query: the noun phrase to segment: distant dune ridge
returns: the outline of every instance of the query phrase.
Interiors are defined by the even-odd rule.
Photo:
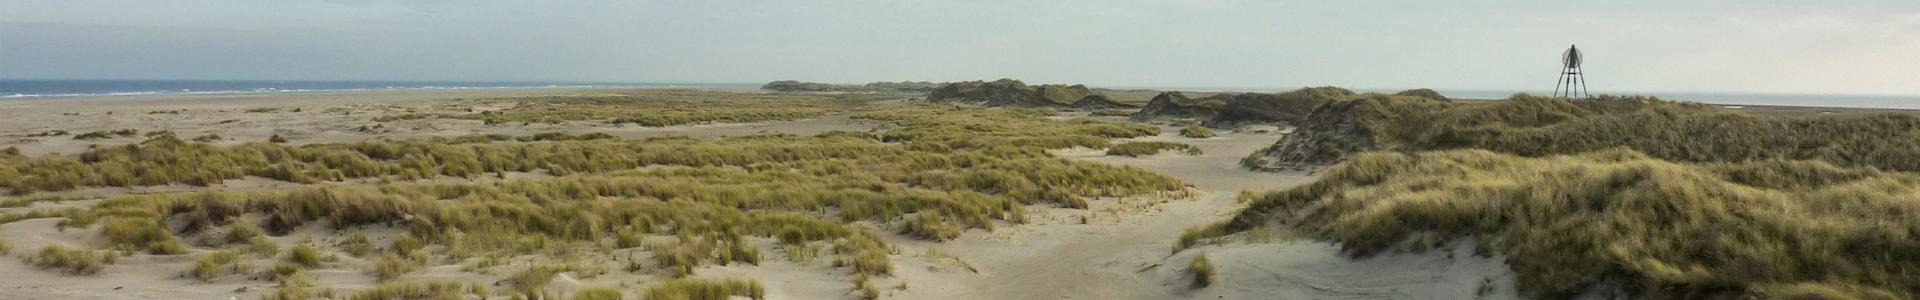
[[[1051,107],[1068,106],[1094,93],[1084,85],[1059,85],[1055,84],[1037,85],[1029,85],[1021,81],[1009,79],[1002,79],[994,81],[972,81],[948,83],[932,90],[928,95],[928,99],[935,102],[955,102],[988,106]]]
[[[1616,147],[1631,148],[1662,159],[1693,162],[1731,162],[1772,159],[1817,159],[1843,165],[1876,167],[1885,170],[1920,171],[1920,118],[1906,113],[1850,116],[1783,116],[1746,114],[1702,104],[1665,101],[1656,98],[1603,96],[1589,99],[1546,98],[1522,94],[1503,101],[1454,103],[1404,96],[1363,96],[1319,106],[1291,135],[1243,160],[1247,167],[1269,170],[1314,168],[1342,161],[1352,154],[1365,151],[1415,151],[1475,148],[1532,156],[1578,153]]]
[[[1326,104],[1362,96],[1383,97],[1388,95],[1370,94],[1359,94],[1340,87],[1310,87],[1287,92],[1273,93],[1231,93],[1217,94],[1199,98],[1190,98],[1179,92],[1165,92],[1151,100],[1148,105],[1129,119],[1139,122],[1161,119],[1191,119],[1198,120],[1210,127],[1223,128],[1249,124],[1279,124],[1294,125],[1303,121],[1317,108]],[[1444,97],[1431,90],[1421,89],[1401,92],[1390,97],[1413,97],[1446,101]]]
[[[1129,108],[1137,108],[1141,106],[1134,104],[1119,102],[1105,95],[1099,94],[1092,94],[1084,97],[1068,106],[1078,109],[1106,109]]]
[[[939,85],[931,82],[913,82],[909,81],[893,82],[874,82],[863,85],[848,85],[798,81],[792,80],[783,80],[770,82],[762,86],[761,89],[784,92],[924,92],[929,91]]]

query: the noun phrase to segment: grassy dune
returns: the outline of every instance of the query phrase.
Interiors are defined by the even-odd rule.
[[[463,114],[405,114],[379,117],[377,121],[390,121],[429,118],[448,118],[482,120],[489,124],[504,123],[557,123],[569,121],[594,121],[645,126],[663,126],[712,123],[736,123],[801,119],[848,111],[859,104],[892,96],[863,94],[782,94],[731,93],[691,90],[651,90],[642,92],[600,96],[482,99],[481,102],[510,105],[506,109],[477,111]]]
[[[1182,182],[1141,169],[1067,160],[1047,155],[1046,149],[1109,146],[1108,139],[1158,134],[1154,127],[1087,120],[1053,121],[1041,110],[901,106],[868,109],[856,117],[887,121],[896,125],[882,134],[834,132],[814,136],[760,135],[708,140],[685,138],[624,140],[602,136],[547,135],[531,137],[484,136],[292,146],[267,143],[221,146],[183,141],[166,134],[135,144],[94,149],[78,155],[8,156],[0,159],[1,182],[16,194],[90,187],[188,184],[218,187],[221,181],[250,175],[302,183],[360,180],[357,184],[119,196],[85,208],[27,210],[0,216],[0,222],[30,218],[63,217],[62,227],[96,228],[113,250],[169,255],[204,250],[187,277],[205,281],[259,269],[240,265],[251,258],[275,258],[284,262],[262,271],[282,285],[273,297],[296,298],[334,292],[309,280],[304,269],[360,267],[382,280],[400,280],[426,264],[460,264],[480,269],[499,268],[503,259],[532,253],[560,261],[596,256],[628,263],[626,271],[681,279],[707,264],[760,264],[768,251],[780,251],[799,262],[830,248],[833,265],[861,277],[890,275],[892,247],[873,230],[887,230],[931,240],[952,239],[969,230],[1026,222],[1025,206],[1037,204],[1084,208],[1091,197],[1115,197],[1182,192]],[[377,225],[404,228],[404,234],[384,246],[354,236],[336,244],[297,244],[286,251],[258,236],[283,234],[312,224],[341,231]],[[757,281],[675,281],[647,289],[649,297],[706,299],[718,295],[763,296]],[[509,295],[544,297],[544,283],[557,272],[607,273],[591,264],[558,263],[527,266],[515,275]],[[440,286],[395,284],[350,294],[354,297],[476,294],[449,282]],[[55,249],[46,267],[80,274],[114,271],[85,257],[88,250]],[[416,179],[498,177],[517,172],[546,173],[556,177],[513,180],[411,182]],[[344,266],[322,253],[342,253],[363,259],[361,265]],[[611,256],[612,251],[625,249],[646,255]]]
[[[1243,162],[1257,168],[1303,168],[1335,163],[1354,153],[1366,151],[1419,151],[1461,149],[1482,149],[1529,156],[1579,153],[1624,146],[1661,159],[1690,162],[1737,162],[1774,159],[1819,160],[1847,166],[1868,166],[1885,170],[1920,171],[1920,117],[1909,115],[1827,116],[1780,116],[1747,114],[1699,104],[1669,102],[1646,97],[1608,97],[1574,100],[1517,95],[1505,101],[1469,102],[1444,102],[1419,98],[1364,95],[1351,100],[1320,106],[1300,129],[1272,147],[1255,153]]]
[[[1288,226],[1306,235],[1340,242],[1350,253],[1363,254],[1397,249],[1418,250],[1463,237],[1475,237],[1488,248],[1503,253],[1519,275],[1522,292],[1537,298],[1564,298],[1596,285],[1614,285],[1655,298],[1676,299],[1911,299],[1920,288],[1920,201],[1920,175],[1841,166],[1815,161],[1763,160],[1735,163],[1681,164],[1628,150],[1616,149],[1569,156],[1521,157],[1480,150],[1441,151],[1412,154],[1366,153],[1326,170],[1320,181],[1290,190],[1250,195],[1251,205],[1229,223],[1194,229],[1181,239],[1183,245],[1203,243],[1231,233],[1272,226]],[[1675,116],[1682,125],[1689,120],[1760,120],[1749,115]],[[1698,144],[1680,142],[1659,149],[1683,149],[1745,139],[1709,138]],[[1700,135],[1704,137],[1736,135],[1738,128]],[[1550,135],[1557,130],[1535,129],[1535,134]],[[1827,123],[1818,119],[1789,122]],[[1892,162],[1863,158],[1857,162]]]

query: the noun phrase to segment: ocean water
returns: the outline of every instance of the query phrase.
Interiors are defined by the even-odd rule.
[[[0,99],[51,97],[133,95],[178,94],[210,94],[288,92],[462,89],[549,88],[608,87],[661,88],[733,88],[759,85],[596,82],[500,82],[478,81],[283,81],[261,80],[52,80],[30,79],[0,79]]]

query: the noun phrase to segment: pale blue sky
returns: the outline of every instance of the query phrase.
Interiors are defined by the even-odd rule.
[[[1335,85],[1361,88],[1550,89],[1561,49],[1577,42],[1588,54],[1590,83],[1595,91],[1734,91],[1803,93],[1920,94],[1920,1],[1444,1],[713,1],[301,0],[0,0],[0,78],[275,79],[624,81],[679,82],[760,82],[782,79],[840,82],[907,80],[938,81],[1009,78],[1106,86],[1264,87]]]

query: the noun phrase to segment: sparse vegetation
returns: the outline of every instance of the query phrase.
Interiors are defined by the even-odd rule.
[[[64,136],[69,134],[69,132],[65,130],[49,130],[47,131],[30,134],[26,135],[29,137],[45,137]]]
[[[1218,136],[1210,129],[1202,126],[1194,125],[1190,125],[1181,129],[1179,133],[1181,136],[1189,138],[1209,138]]]
[[[414,114],[411,118],[441,117],[482,120],[489,124],[514,123],[558,123],[568,121],[603,121],[615,124],[634,124],[644,126],[662,126],[711,123],[736,123],[799,119],[820,116],[849,109],[853,104],[885,96],[845,94],[824,95],[721,93],[698,91],[680,91],[666,90],[633,95],[577,97],[523,98],[491,99],[498,102],[509,102],[516,105],[506,109],[465,114],[441,115]]]
[[[240,253],[235,251],[218,251],[199,256],[195,261],[194,267],[189,274],[196,279],[202,281],[209,281],[225,273],[239,273],[243,272],[242,268],[239,262]]]
[[[1570,156],[1527,158],[1476,150],[1408,154],[1366,153],[1326,170],[1317,183],[1262,195],[1212,237],[1282,223],[1311,236],[1335,240],[1356,256],[1396,249],[1418,250],[1423,245],[1476,236],[1483,247],[1502,253],[1518,273],[1521,292],[1536,298],[1565,298],[1596,284],[1615,283],[1653,298],[1884,299],[1912,298],[1919,284],[1920,242],[1920,218],[1910,217],[1920,210],[1920,175],[1836,166],[1825,162],[1777,160],[1691,165],[1663,161],[1635,151],[1618,149]]]
[[[1201,150],[1197,147],[1185,144],[1168,142],[1150,141],[1152,142],[1126,142],[1114,145],[1106,151],[1106,155],[1113,155],[1133,157],[1146,156],[1157,154],[1164,150],[1174,150],[1187,155],[1197,155],[1202,154]]]
[[[595,287],[582,289],[576,292],[571,299],[575,300],[621,300],[623,295],[620,289],[605,287]]]
[[[470,296],[477,296],[481,298],[486,298],[485,287],[478,284],[470,284],[448,281],[434,281],[425,283],[386,283],[370,288],[354,292],[345,298],[349,300],[388,300],[411,299],[470,299]]]
[[[400,256],[392,254],[387,254],[379,259],[376,265],[374,272],[376,278],[383,281],[397,278],[407,273],[415,271],[423,263],[415,259],[404,258]]]

